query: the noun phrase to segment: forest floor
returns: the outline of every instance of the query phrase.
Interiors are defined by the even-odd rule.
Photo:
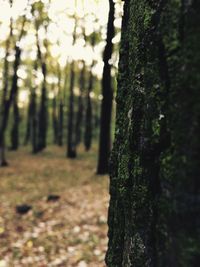
[[[16,152],[9,152],[7,156],[9,160],[9,167],[0,169],[0,267],[47,267],[59,266],[68,267],[105,267],[104,260],[107,243],[107,226],[108,188],[108,176],[95,176],[96,158],[96,148],[88,153],[81,150],[77,159],[73,160],[66,159],[64,149],[56,147],[51,147],[38,155],[31,155],[26,148]],[[28,213],[21,215],[16,212],[16,206],[23,204],[31,205],[32,209]],[[49,195],[57,195],[61,198],[55,201],[47,201]]]

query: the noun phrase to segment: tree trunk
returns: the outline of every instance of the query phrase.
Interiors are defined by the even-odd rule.
[[[80,144],[82,136],[82,130],[83,124],[82,126],[83,120],[83,114],[84,110],[83,99],[83,95],[85,88],[85,76],[86,68],[85,63],[86,62],[82,61],[82,68],[81,70],[79,82],[79,86],[80,90],[78,100],[78,108],[76,120],[76,145]]]
[[[31,116],[31,136],[32,152],[33,154],[37,153],[37,134],[38,124],[37,107],[36,94],[35,89],[36,91],[35,87],[32,92],[31,101],[32,102],[31,105],[31,111],[32,115]]]
[[[2,105],[0,108],[0,151],[0,166],[7,166],[8,164],[6,160],[5,151],[5,140],[4,136],[5,134],[4,132],[5,130],[3,126],[3,122],[5,114],[4,114],[6,106],[8,95],[8,90],[9,72],[9,65],[8,58],[10,54],[10,46],[11,40],[13,33],[13,29],[12,20],[11,18],[10,25],[10,31],[9,36],[6,41],[6,50],[4,62],[3,81],[3,88]],[[10,0],[10,6],[12,6],[12,1]]]
[[[1,120],[0,131],[0,152],[1,150],[0,156],[2,157],[0,160],[0,166],[6,166],[7,164],[5,157],[5,133],[7,126],[9,116],[10,108],[11,105],[16,94],[17,94],[18,88],[17,83],[18,79],[17,72],[20,62],[21,50],[16,44],[15,51],[15,59],[13,67],[13,75],[11,88],[9,98],[4,102],[4,106]]]
[[[71,158],[75,158],[76,156],[76,146],[74,132],[74,83],[75,77],[74,64],[74,60],[71,64],[70,79],[70,92],[69,103],[68,120],[68,130],[67,147],[67,157]]]
[[[58,74],[58,80],[59,96],[59,109],[58,126],[58,145],[61,146],[63,145],[63,124],[64,114],[63,110],[64,108],[63,97],[61,83],[61,71],[59,67]]]
[[[107,31],[107,35],[106,46],[104,52],[103,59],[104,65],[102,83],[102,93],[103,97],[101,107],[101,116],[100,129],[99,152],[98,159],[97,174],[104,174],[108,173],[108,162],[110,153],[111,143],[111,119],[112,109],[113,91],[111,83],[111,66],[109,60],[111,59],[113,48],[112,40],[114,36],[114,21],[115,5],[113,0],[109,0],[110,9],[109,12]]]
[[[108,223],[109,227],[109,241],[106,262],[107,266],[138,267],[142,266],[155,267],[184,266],[198,266],[200,257],[199,247],[200,237],[199,231],[200,219],[199,199],[200,195],[199,168],[200,160],[199,156],[200,146],[199,136],[200,132],[200,81],[199,77],[200,61],[199,45],[200,41],[200,33],[198,29],[200,7],[199,1],[195,0],[188,2],[166,1],[150,2],[142,0],[125,0],[122,28],[118,83],[115,139],[110,162],[111,173],[110,180],[110,199]]]
[[[91,93],[93,89],[93,80],[94,80],[93,76],[92,69],[94,65],[94,61],[93,61],[91,66],[90,73],[89,82],[86,99],[86,106],[85,123],[85,128],[84,143],[86,151],[89,151],[91,147],[92,141],[92,108]]]
[[[42,89],[41,99],[39,112],[38,117],[38,143],[37,148],[38,152],[42,151],[46,146],[47,127],[47,106],[47,98],[46,79],[46,64],[43,64],[43,71],[44,79]]]
[[[31,115],[32,110],[31,112],[32,98],[32,93],[29,100],[29,102],[27,115],[26,122],[26,131],[24,140],[24,144],[25,146],[29,143],[31,135],[31,123],[32,117],[31,119],[32,113]]]
[[[14,98],[13,105],[13,126],[11,132],[11,150],[15,150],[14,151],[18,149],[19,143],[19,127],[20,119],[18,103],[18,100],[17,93]]]
[[[54,95],[52,102],[52,114],[53,130],[53,136],[54,144],[58,144],[58,122],[57,113],[57,109],[56,96]]]
[[[38,132],[37,141],[37,152],[39,152],[43,150],[46,146],[47,131],[48,121],[47,122],[48,112],[47,93],[47,86],[46,81],[47,71],[46,58],[45,56],[43,57],[40,47],[38,35],[38,32],[39,28],[36,21],[36,37],[37,41],[38,59],[40,60],[41,64],[42,71],[43,77],[43,82],[42,87],[40,104],[38,116],[38,129],[37,134]],[[47,52],[47,46],[46,48],[46,54]]]
[[[75,74],[75,63],[73,60],[70,67],[70,85],[69,92],[70,90],[69,102],[68,121],[68,127],[67,146],[67,157],[70,158],[76,158],[76,147],[75,132],[74,113],[74,92]],[[73,45],[75,44],[76,40],[76,32],[77,22],[75,17],[75,23],[73,37]]]

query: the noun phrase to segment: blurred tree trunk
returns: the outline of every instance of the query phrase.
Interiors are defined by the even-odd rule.
[[[18,103],[18,96],[19,95],[15,94],[13,102],[13,125],[11,131],[11,150],[13,150],[14,151],[18,149],[19,145],[19,127],[20,119]]]
[[[58,92],[59,102],[59,111],[58,128],[58,145],[61,146],[63,145],[63,119],[64,113],[63,111],[64,107],[63,98],[61,82],[61,71],[59,66],[58,73],[58,86],[59,94]]]
[[[74,60],[72,60],[70,68],[70,84],[69,93],[70,93],[69,97],[69,101],[68,120],[68,127],[67,146],[67,157],[70,158],[75,158],[77,153],[76,152],[75,128],[74,115],[74,92],[75,74],[75,64]],[[77,25],[76,18],[73,19],[75,19],[75,23],[73,37],[73,45],[75,44],[76,40],[76,29]]]
[[[70,73],[70,93],[69,102],[68,121],[68,130],[67,149],[67,157],[71,158],[75,158],[76,156],[76,145],[74,135],[74,85],[75,75],[74,66],[75,64],[73,60],[70,67],[71,68]]]
[[[80,88],[78,100],[78,108],[76,120],[76,143],[77,145],[80,144],[82,137],[83,118],[84,109],[83,100],[83,96],[85,89],[85,82],[86,68],[85,63],[86,62],[82,61],[82,67],[79,80],[79,88]]]
[[[85,126],[84,143],[86,151],[89,151],[91,147],[92,141],[92,109],[91,94],[93,87],[93,77],[92,70],[90,70],[89,84],[88,87],[86,99],[86,104],[85,121]]]
[[[38,124],[37,107],[37,102],[36,89],[37,88],[33,87],[31,95],[31,124],[30,122],[31,130],[31,136],[32,152],[33,154],[37,153],[37,132]]]
[[[57,109],[57,104],[55,90],[54,92],[54,96],[52,100],[52,114],[53,130],[53,136],[54,144],[58,144],[58,124]]]
[[[87,92],[86,101],[86,105],[85,124],[85,128],[84,143],[86,151],[89,151],[91,147],[92,141],[93,129],[93,125],[92,121],[93,117],[92,110],[92,102],[91,95],[94,85],[94,79],[92,71],[95,64],[95,60],[93,60],[91,65],[90,67],[89,80]],[[94,48],[96,40],[96,33],[94,32],[91,37],[91,46],[94,53]]]
[[[37,25],[36,24],[37,38],[37,44],[38,54],[38,58],[41,63],[41,67],[43,76],[43,81],[42,86],[40,103],[38,115],[38,130],[37,135],[38,133],[37,140],[37,152],[39,152],[43,150],[46,146],[47,130],[48,123],[47,119],[48,115],[47,90],[46,78],[47,74],[46,57],[42,55],[42,53],[40,47],[38,36],[38,31],[39,29]],[[48,48],[46,47],[45,47],[46,49]]]
[[[101,108],[100,134],[99,147],[98,163],[97,170],[97,174],[104,174],[108,173],[108,162],[110,153],[111,143],[111,119],[112,109],[113,91],[111,81],[111,66],[109,60],[111,59],[113,48],[112,40],[114,36],[114,23],[115,5],[113,0],[109,0],[109,4],[110,8],[109,13],[107,29],[107,35],[106,44],[103,56],[104,68],[103,67],[102,90],[102,94],[103,96]]]
[[[34,63],[33,69],[33,74],[32,81],[30,98],[29,111],[29,115],[27,119],[29,120],[30,126],[30,137],[32,148],[32,152],[33,154],[37,153],[37,139],[38,133],[37,135],[38,127],[38,122],[37,105],[37,101],[36,88],[35,79],[37,74],[38,66],[37,58]]]
[[[196,0],[187,2],[167,1],[150,2],[142,0],[125,1],[120,52],[115,139],[110,162],[111,174],[110,183],[109,228],[109,241],[106,262],[107,266],[138,267],[143,266],[158,267],[181,266],[199,266],[200,253],[199,249],[200,237],[200,210],[199,206],[200,192],[200,159],[199,155],[200,147],[199,137],[200,133],[200,54],[199,50],[200,38],[200,32],[198,28],[200,24],[200,3]]]
[[[20,32],[19,38],[15,45],[15,58],[13,66],[13,75],[12,79],[10,92],[8,96],[8,81],[5,80],[4,87],[3,98],[2,109],[0,125],[0,166],[6,166],[7,162],[5,156],[5,132],[7,127],[9,116],[10,108],[13,101],[18,92],[18,85],[17,87],[18,77],[17,72],[20,64],[21,52],[21,50],[18,44],[22,38],[24,34],[24,27],[26,20],[25,15],[23,18],[21,31]],[[9,54],[9,45],[8,43],[7,50],[8,48],[7,53],[5,60],[5,66],[4,64],[5,70],[5,78],[7,78],[7,80],[9,76],[8,73],[8,62],[6,62]],[[12,33],[12,28],[11,30],[11,35]]]
[[[31,119],[32,113],[30,112],[32,112],[31,108],[32,102],[31,104],[32,98],[32,94],[30,94],[29,102],[28,107],[27,117],[26,122],[26,131],[24,140],[24,144],[25,146],[29,143],[31,135],[31,121],[32,117]]]

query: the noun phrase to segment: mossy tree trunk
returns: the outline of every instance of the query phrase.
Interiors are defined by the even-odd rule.
[[[112,152],[110,165],[111,169],[110,188],[111,199],[109,209],[109,243],[106,258],[106,264],[110,267],[141,267],[198,266],[200,255],[199,247],[200,239],[200,210],[199,206],[200,190],[200,167],[199,169],[200,159],[199,155],[200,145],[199,137],[200,133],[200,54],[199,50],[200,40],[200,32],[198,28],[200,24],[200,4],[198,0],[186,1],[161,1],[127,0],[124,6],[118,82],[116,127],[114,146]]]

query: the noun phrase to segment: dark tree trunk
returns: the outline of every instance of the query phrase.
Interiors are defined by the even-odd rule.
[[[86,151],[89,151],[90,147],[91,149],[92,139],[92,106],[91,93],[93,89],[93,80],[94,80],[93,76],[92,69],[94,65],[94,60],[91,66],[90,73],[89,82],[86,99],[86,105],[85,122],[85,126],[84,143]]]
[[[39,111],[38,118],[38,143],[37,148],[38,152],[42,151],[46,146],[47,128],[47,115],[48,117],[47,110],[47,98],[46,79],[46,65],[44,62],[42,67],[44,79],[42,89],[41,99]]]
[[[57,109],[56,96],[54,95],[52,102],[52,114],[53,130],[53,136],[54,144],[58,144],[58,122],[57,113]]]
[[[82,67],[80,75],[79,83],[80,93],[79,91],[78,104],[78,108],[76,120],[76,144],[78,145],[81,141],[82,136],[83,118],[84,107],[83,102],[83,94],[85,90],[85,78],[86,70],[85,63],[86,62],[82,61]]]
[[[70,93],[69,102],[68,121],[68,129],[67,148],[67,157],[71,158],[75,158],[76,156],[76,145],[74,133],[74,85],[75,77],[74,64],[74,60],[71,64],[70,79]]]
[[[64,108],[63,101],[64,100],[60,99],[59,108],[59,124],[58,139],[58,145],[61,146],[63,145],[63,124],[64,114],[63,110]]]
[[[67,157],[70,158],[76,158],[77,155],[76,150],[75,124],[74,117],[74,92],[75,74],[75,63],[73,60],[70,67],[70,84],[69,93],[70,93],[69,97],[69,101],[68,120],[68,127],[67,146]],[[77,22],[75,17],[75,23],[73,37],[73,45],[75,44],[76,40],[76,32]]]
[[[103,59],[104,65],[102,83],[102,93],[103,97],[101,107],[101,116],[100,129],[99,152],[98,159],[97,174],[104,174],[108,173],[108,162],[110,153],[111,143],[111,121],[112,109],[113,91],[111,83],[111,66],[109,60],[111,59],[113,48],[112,40],[114,36],[114,21],[115,5],[113,0],[109,0],[110,9],[109,12],[107,31],[107,35],[106,46],[104,52]]]
[[[29,143],[31,135],[31,123],[32,117],[31,119],[32,113],[31,107],[32,103],[32,93],[29,100],[29,102],[27,115],[26,122],[26,131],[24,140],[24,144],[25,146]]]
[[[37,21],[36,23],[36,34],[37,44],[38,54],[38,58],[41,63],[41,67],[43,76],[43,81],[41,93],[41,97],[39,110],[38,115],[38,128],[37,135],[38,133],[37,140],[37,152],[39,152],[43,150],[46,146],[47,131],[48,123],[47,119],[48,117],[48,112],[47,93],[47,88],[46,79],[47,73],[46,56],[43,56],[41,51],[39,42],[38,33],[39,27],[38,29]],[[47,46],[46,49],[47,51]]]
[[[59,109],[58,126],[58,145],[61,146],[63,145],[63,124],[64,114],[63,110],[64,108],[63,97],[61,83],[61,72],[59,67],[58,76],[58,78],[59,82],[58,80],[59,96]]]
[[[32,152],[33,154],[37,153],[37,134],[38,124],[37,107],[36,94],[35,89],[36,91],[35,87],[32,92],[31,101],[31,115],[32,113],[31,118],[31,136]]]
[[[21,49],[17,46],[15,48],[15,59],[13,67],[13,75],[11,88],[9,97],[4,103],[3,111],[1,120],[0,131],[0,152],[1,150],[0,156],[2,156],[2,158],[0,160],[0,166],[6,166],[7,164],[5,157],[5,138],[4,138],[9,116],[10,108],[14,98],[17,93],[18,88],[17,85],[18,78],[17,73],[18,68],[20,64]]]
[[[110,184],[110,200],[108,221],[109,227],[109,242],[106,257],[106,264],[110,267],[141,267],[198,266],[200,257],[199,245],[200,241],[200,214],[199,203],[200,193],[199,170],[200,159],[199,155],[200,147],[199,135],[200,131],[200,80],[199,76],[200,62],[199,46],[200,42],[200,33],[198,29],[199,21],[200,3],[196,0],[187,2],[166,1],[150,2],[142,0],[130,0],[125,2],[122,29],[117,98],[117,109],[115,139],[110,162],[111,173]]]
[[[12,19],[10,22],[10,32],[9,37],[6,41],[6,52],[4,62],[3,81],[3,89],[2,104],[0,108],[0,166],[7,166],[8,164],[6,160],[5,153],[5,137],[4,139],[5,132],[4,134],[5,130],[3,124],[3,122],[5,114],[4,114],[6,107],[8,96],[8,90],[9,72],[9,65],[8,58],[10,54],[10,46],[11,40],[13,33],[12,34],[13,30]],[[12,0],[10,0],[10,4],[12,7]]]
[[[11,150],[15,150],[14,151],[18,149],[19,145],[19,127],[20,119],[18,103],[18,100],[17,93],[14,98],[13,105],[13,125],[11,131]]]

